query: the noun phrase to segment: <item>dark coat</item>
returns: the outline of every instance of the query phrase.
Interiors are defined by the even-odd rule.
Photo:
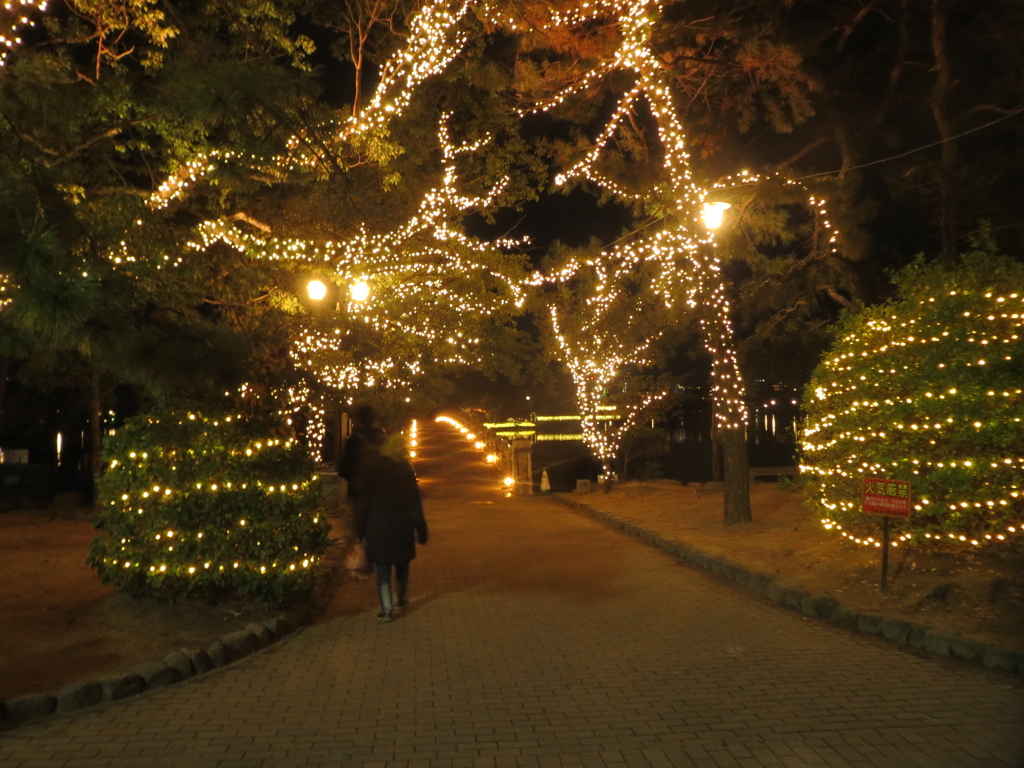
[[[348,497],[354,501],[359,497],[364,480],[363,476],[366,466],[384,440],[385,434],[381,428],[369,425],[357,425],[352,431],[351,435],[345,442],[341,461],[338,468],[339,475],[347,481],[347,489]]]
[[[377,455],[365,468],[362,492],[355,504],[356,536],[364,540],[368,558],[372,563],[395,564],[408,562],[415,557],[415,542],[425,544],[428,536],[427,525],[423,514],[421,498],[414,471],[408,463]]]

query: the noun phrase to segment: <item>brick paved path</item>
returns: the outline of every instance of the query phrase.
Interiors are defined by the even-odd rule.
[[[325,620],[246,660],[167,689],[0,733],[0,767],[187,766],[737,766],[753,768],[772,766],[1024,766],[1024,693],[1018,682],[974,668],[926,659],[804,619],[713,581],[655,550],[540,498],[504,499],[497,495],[494,469],[468,465],[478,454],[451,441],[449,427],[424,425],[423,484],[433,539],[412,566],[412,604],[403,618],[379,625],[371,583],[345,580],[334,597]]]

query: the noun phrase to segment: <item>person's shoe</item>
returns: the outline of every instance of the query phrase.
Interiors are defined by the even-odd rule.
[[[405,608],[407,604],[407,600],[403,598],[403,599],[397,601],[394,605],[394,610],[400,610]]]
[[[384,622],[388,622],[392,621],[393,617],[391,612],[387,612],[381,611],[377,616],[378,621]]]

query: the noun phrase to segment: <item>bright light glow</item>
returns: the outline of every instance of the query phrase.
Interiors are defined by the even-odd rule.
[[[359,302],[363,302],[369,299],[370,295],[370,288],[369,284],[364,280],[352,284],[350,290],[350,294],[353,301]]]
[[[628,82],[589,151],[555,178],[558,184],[582,180],[627,203],[659,203],[674,215],[593,257],[523,279],[510,264],[509,253],[524,243],[504,238],[488,242],[470,238],[453,224],[466,214],[497,206],[509,180],[499,179],[475,197],[460,192],[457,160],[489,145],[491,136],[456,143],[448,132],[448,114],[440,120],[441,178],[406,223],[387,233],[372,233],[359,226],[338,242],[297,241],[239,227],[232,218],[203,223],[192,246],[199,253],[218,241],[263,259],[283,260],[330,269],[330,281],[351,287],[336,328],[306,327],[293,341],[290,353],[295,365],[313,375],[322,388],[300,385],[287,392],[288,407],[310,410],[310,445],[316,453],[325,430],[323,422],[334,389],[345,397],[356,391],[407,388],[431,365],[472,365],[481,359],[480,340],[466,324],[523,306],[530,288],[548,296],[551,290],[583,276],[594,286],[577,307],[549,307],[555,339],[575,383],[586,444],[604,464],[614,456],[626,431],[667,392],[646,393],[622,408],[623,417],[613,430],[597,423],[608,394],[622,370],[650,365],[660,333],[651,333],[643,344],[623,344],[621,330],[635,327],[650,309],[682,302],[700,311],[701,340],[711,360],[714,431],[742,429],[747,421],[746,389],[737,363],[729,297],[710,222],[701,218],[710,206],[718,208],[719,217],[728,204],[705,203],[709,191],[694,180],[681,113],[670,76],[653,39],[665,0],[592,0],[557,8],[539,4],[510,17],[504,4],[425,0],[411,19],[403,44],[381,67],[376,92],[360,113],[331,128],[331,141],[341,144],[383,133],[407,109],[417,88],[458,59],[470,39],[465,23],[474,13],[489,27],[507,34],[562,34],[599,24],[615,30],[615,50],[590,69],[583,68],[565,89],[518,110],[521,117],[554,110],[570,97],[585,98],[594,85],[613,77]],[[293,136],[282,155],[260,158],[215,149],[186,163],[153,194],[152,207],[163,208],[222,165],[236,164],[282,180],[292,171],[316,169],[322,160],[303,136]],[[610,177],[600,166],[606,148],[641,110],[648,112],[662,165],[660,177],[638,190]],[[412,340],[419,345],[398,359],[353,358],[347,337],[352,324],[363,324],[375,334]],[[828,237],[826,247],[835,253],[836,233],[824,218],[821,200],[807,199]],[[642,269],[647,282],[645,303],[636,301],[629,289]],[[758,178],[744,171],[729,186],[757,183]],[[130,260],[131,255],[119,252],[111,258]]]
[[[506,476],[503,480],[504,486],[509,487],[513,486],[515,482],[514,477]]]
[[[801,436],[803,460],[800,468],[825,527],[858,544],[875,546],[874,539],[857,534],[870,526],[860,513],[860,484],[863,477],[884,476],[913,483],[913,523],[899,539],[912,544],[961,542],[970,548],[1005,540],[1019,522],[1021,490],[1024,485],[1024,457],[1003,436],[1021,429],[1023,392],[1013,366],[997,370],[986,366],[984,379],[977,376],[978,357],[966,351],[974,345],[1000,349],[1005,362],[1019,358],[1024,320],[1024,297],[1013,290],[1020,278],[1003,276],[1002,295],[992,293],[998,269],[959,271],[911,282],[908,294],[862,315],[860,323],[847,325],[815,372],[805,406],[807,413]]]
[[[704,224],[709,230],[717,230],[723,225],[725,211],[732,207],[730,204],[725,202],[705,202],[702,208],[701,217]]]
[[[322,281],[318,279],[312,279],[307,285],[307,291],[309,298],[315,301],[321,301],[327,296],[327,285]]]
[[[5,0],[3,7],[0,11],[0,68],[6,63],[8,52],[14,49],[23,42],[20,32],[24,28],[36,26],[36,22],[27,15],[32,10],[46,12],[48,0]]]

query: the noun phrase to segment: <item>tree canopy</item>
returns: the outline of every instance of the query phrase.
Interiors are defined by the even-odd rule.
[[[665,329],[691,325],[704,339],[694,365],[710,372],[719,430],[736,431],[744,424],[747,379],[802,383],[826,342],[836,315],[885,295],[880,275],[922,250],[948,257],[988,212],[995,237],[1019,250],[1020,225],[1000,200],[1020,196],[1020,7],[1007,0],[980,5],[963,0],[851,0],[828,4],[719,0],[450,4],[370,0],[329,8],[296,0],[219,4],[196,0],[167,7],[151,0],[96,4],[75,0],[43,14],[0,72],[0,177],[14,200],[3,222],[12,235],[0,269],[7,276],[9,359],[21,365],[16,337],[45,339],[49,354],[71,350],[93,374],[96,400],[103,380],[132,383],[151,398],[198,398],[227,391],[313,403],[375,393],[395,400],[415,379],[420,392],[442,392],[455,368],[515,376],[533,347],[519,318],[526,291],[542,287],[540,322],[556,316],[551,352],[581,371],[606,356],[616,368],[601,379],[576,376],[584,417],[641,368],[685,358],[670,345],[693,336]],[[563,193],[593,197],[596,214],[622,222],[621,234],[581,255],[560,248],[537,254],[520,238],[536,226],[544,200]],[[733,204],[726,228],[712,237],[699,221],[700,205],[711,198]],[[325,303],[311,305],[301,293],[312,276],[333,285]],[[651,375],[630,408],[657,400],[666,383]],[[356,301],[347,293],[352,282],[369,283],[369,297]],[[614,348],[650,351],[615,358]]]

